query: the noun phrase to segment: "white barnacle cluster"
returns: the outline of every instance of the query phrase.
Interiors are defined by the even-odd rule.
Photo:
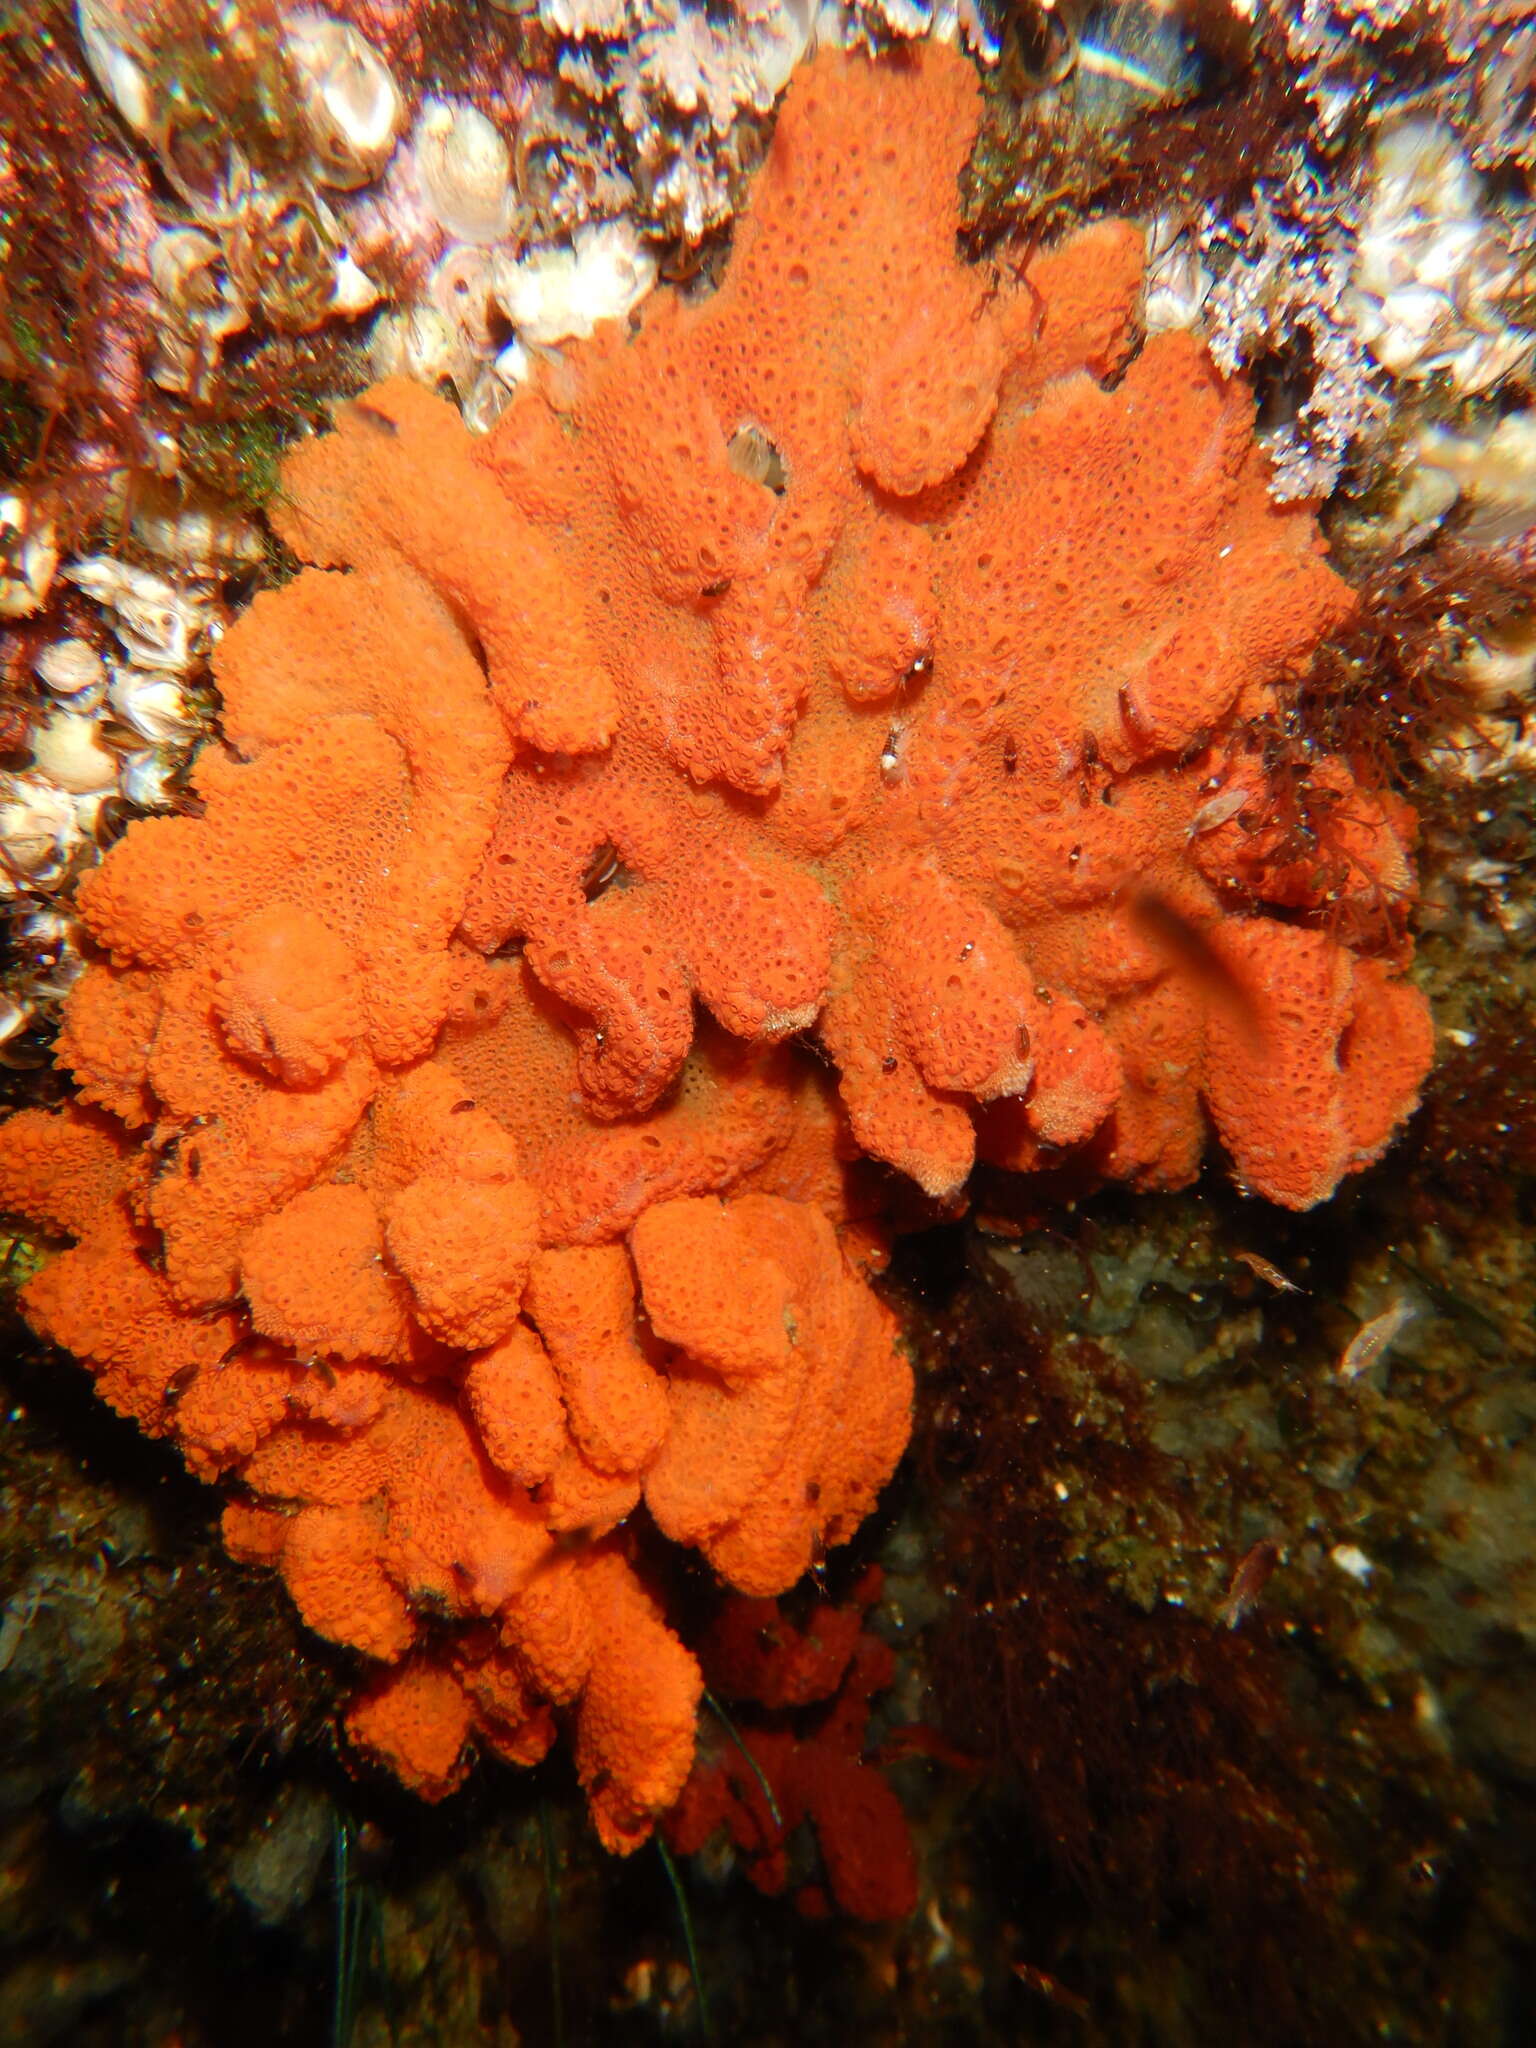
[[[1349,462],[1413,457],[1404,408],[1499,392],[1533,375],[1536,333],[1520,324],[1529,296],[1533,215],[1505,190],[1495,202],[1478,165],[1495,166],[1530,148],[1530,123],[1514,116],[1536,96],[1518,85],[1536,62],[1536,34],[1523,7],[1485,0],[1233,0],[1287,54],[1295,84],[1314,110],[1309,137],[1290,145],[1245,194],[1188,218],[1153,224],[1145,312],[1148,326],[1197,324],[1224,372],[1266,370],[1263,436],[1272,458],[1272,489],[1279,499],[1329,496]],[[1382,78],[1406,42],[1415,45],[1434,84],[1406,104],[1381,106]],[[1401,519],[1411,528],[1427,506],[1430,524],[1457,495],[1422,466],[1421,485],[1401,497]],[[1349,140],[1374,122],[1374,136],[1362,153]]]
[[[1438,514],[1459,503],[1463,507],[1459,535],[1468,545],[1497,548],[1519,538],[1536,525],[1536,410],[1529,409],[1471,419],[1459,429],[1431,421],[1420,427],[1414,449],[1420,474],[1435,492]]]
[[[824,32],[840,33],[841,39],[876,51],[898,42],[924,36],[947,41],[959,41],[986,66],[997,63],[1001,53],[999,26],[1002,11],[986,0],[847,0],[845,7],[826,7]]]
[[[174,18],[151,0],[75,0],[80,40],[95,81],[158,168],[175,204],[160,203],[146,262],[159,316],[151,376],[160,389],[202,404],[214,395],[227,349],[235,337],[307,333],[332,320],[377,314],[369,337],[372,368],[453,390],[472,429],[488,429],[529,371],[531,356],[629,314],[656,282],[658,241],[670,237],[694,246],[732,217],[765,145],[773,108],[817,37],[882,43],[918,34],[961,39],[987,62],[997,55],[993,0],[512,0],[494,0],[534,38],[532,57],[516,62],[489,37],[490,66],[474,91],[413,93],[355,23],[312,7],[210,10],[207,35],[194,47],[177,42]],[[389,306],[375,274],[396,283]]]
[[[116,793],[133,806],[154,810],[170,807],[193,749],[210,729],[211,705],[202,683],[207,657],[224,623],[221,576],[181,565],[173,576],[106,553],[76,560],[62,574],[98,606],[117,645],[94,680],[47,719],[34,740],[34,763],[47,774],[67,757],[81,760],[81,773],[72,786],[83,801]],[[47,666],[40,670],[45,685],[58,694]]]
[[[1356,548],[1391,547],[1401,550],[1419,545],[1454,511],[1456,539],[1463,547],[1496,551],[1519,547],[1536,525],[1536,409],[1506,412],[1486,406],[1462,406],[1454,423],[1438,416],[1420,417],[1393,448],[1388,490],[1379,488],[1368,508],[1355,512],[1340,508],[1332,530]]]
[[[1355,108],[1370,97],[1374,86],[1372,44],[1382,34],[1400,29],[1425,11],[1418,0],[1238,0],[1238,11],[1250,16],[1262,15],[1284,41],[1299,84],[1315,105],[1319,130],[1326,139],[1335,135]]]
[[[1415,116],[1389,122],[1377,135],[1372,159],[1368,203],[1360,226],[1347,302],[1348,315],[1374,359],[1396,376],[1422,380],[1443,371],[1459,393],[1482,393],[1536,361],[1536,331],[1517,325],[1510,308],[1529,290],[1529,280],[1504,223],[1484,206],[1483,180],[1464,154],[1453,131],[1443,121]]]
[[[80,967],[79,928],[68,903],[67,887],[94,853],[94,832],[106,790],[83,796],[70,783],[98,783],[115,773],[115,760],[99,745],[92,717],[81,713],[75,726],[55,727],[55,717],[68,718],[71,699],[100,690],[105,675],[95,651],[82,640],[64,640],[45,649],[36,664],[55,707],[34,731],[32,762],[26,770],[0,772],[0,900],[8,927],[6,951],[11,962],[0,990],[0,1064],[11,1064],[15,1048],[36,1020],[65,996]]]
[[[1228,376],[1247,369],[1279,345],[1293,351],[1297,336],[1305,336],[1309,375],[1288,406],[1277,410],[1260,428],[1260,438],[1271,460],[1271,492],[1279,501],[1326,497],[1333,489],[1352,448],[1389,418],[1388,386],[1346,311],[1354,247],[1345,212],[1299,150],[1279,178],[1259,180],[1240,203],[1228,210],[1211,205],[1162,255],[1152,277],[1157,295],[1149,304],[1175,308],[1199,294],[1199,322],[1219,367]]]
[[[1536,23],[1526,0],[1232,0],[1234,12],[1250,20],[1262,19],[1269,34],[1287,51],[1296,85],[1313,103],[1319,135],[1328,143],[1344,132],[1349,121],[1379,101],[1381,85],[1405,39],[1418,44],[1427,57],[1438,103],[1455,108],[1458,127],[1472,160],[1484,169],[1513,159],[1529,165],[1536,159]]]
[[[371,358],[378,375],[404,373],[430,385],[451,384],[472,430],[486,431],[530,369],[529,349],[552,349],[564,340],[588,337],[600,321],[625,317],[653,286],[657,273],[656,257],[632,218],[585,222],[558,242],[524,244],[527,215],[517,196],[509,147],[497,126],[471,103],[427,99],[411,138],[406,171],[418,219],[417,246],[436,250],[421,300],[382,315],[372,337]]]
[[[165,43],[170,18],[139,0],[77,0],[81,44],[98,86],[151,154],[179,204],[177,216],[163,218],[148,257],[159,312],[158,345],[150,373],[160,388],[201,401],[209,395],[228,338],[256,324],[275,332],[298,333],[370,310],[382,295],[352,254],[347,197],[377,178],[391,156],[406,110],[388,65],[352,24],[308,8],[286,16],[280,39],[269,47],[232,12],[216,31],[230,38],[207,77],[243,80],[238,102],[225,109],[185,78]],[[253,133],[251,106],[268,110]]]
[[[986,63],[999,54],[992,8],[979,0],[692,0],[537,0],[537,16],[553,53],[547,73],[532,77],[517,125],[510,175],[533,245],[515,256],[489,249],[500,204],[500,146],[482,133],[471,150],[469,130],[484,119],[465,107],[424,120],[413,143],[419,187],[454,240],[433,273],[430,317],[397,320],[381,341],[390,368],[435,362],[463,393],[462,350],[487,363],[465,404],[471,424],[485,424],[527,368],[527,351],[588,334],[598,321],[627,315],[656,279],[653,238],[672,237],[694,246],[733,216],[764,145],[768,120],[796,67],[819,39],[878,47],[924,35],[961,40]],[[484,183],[467,207],[438,168],[458,157],[458,129]],[[510,326],[514,346],[493,353],[491,343]]]
[[[1406,553],[1424,544],[1449,517],[1459,548],[1504,557],[1512,569],[1536,525],[1536,409],[1504,411],[1485,405],[1463,405],[1454,424],[1435,417],[1418,417],[1393,452],[1391,467],[1368,506],[1336,514],[1332,533],[1357,553]],[[1440,660],[1458,687],[1463,711],[1426,753],[1438,776],[1448,783],[1488,787],[1492,807],[1478,822],[1489,823],[1501,801],[1491,794],[1499,784],[1510,789],[1536,772],[1536,609],[1528,599],[1471,623],[1447,613],[1439,624]],[[1473,880],[1489,881],[1496,864],[1482,861]],[[1530,890],[1523,889],[1522,926],[1530,917]],[[1501,910],[1497,921],[1506,932],[1514,931]]]
[[[405,374],[433,388],[451,385],[473,426],[489,426],[519,379],[523,365],[492,290],[499,253],[514,242],[519,220],[509,145],[497,124],[469,101],[427,98],[421,106],[408,143],[390,176],[383,202],[395,236],[429,263],[420,297],[383,314],[374,326],[370,347],[372,366],[378,375]]]
[[[1420,915],[1421,928],[1455,931],[1458,944],[1471,956],[1494,957],[1507,954],[1510,940],[1527,942],[1536,923],[1536,896],[1524,864],[1498,859],[1478,850],[1476,842],[1433,834],[1430,840]],[[1470,778],[1487,786],[1487,801],[1478,815],[1481,823],[1492,817],[1499,798],[1498,779],[1528,781],[1533,765],[1531,741],[1501,757],[1496,767]],[[1434,756],[1439,772],[1452,772],[1449,749]]]
[[[695,243],[731,217],[740,198],[742,181],[760,154],[763,123],[812,40],[817,12],[814,0],[725,0],[717,6],[686,0],[539,0],[539,17],[557,49],[552,74],[537,82],[518,137],[520,178],[531,201],[546,221],[569,228],[590,217],[635,211],[656,231]]]
[[[1468,110],[1467,141],[1474,162],[1485,168],[1512,161],[1536,166],[1536,18],[1524,0],[1439,0],[1438,23],[1446,51],[1464,86]]]
[[[40,697],[25,768],[0,773],[0,900],[8,920],[12,965],[0,994],[0,1053],[62,999],[81,967],[80,930],[70,906],[72,884],[96,860],[126,810],[168,810],[181,803],[192,755],[214,727],[214,698],[206,679],[207,657],[225,622],[225,584],[260,554],[259,537],[247,521],[192,500],[173,508],[153,501],[126,520],[127,532],[142,554],[158,553],[161,567],[104,552],[65,563],[60,576],[92,602],[97,623],[40,645],[33,662]]]

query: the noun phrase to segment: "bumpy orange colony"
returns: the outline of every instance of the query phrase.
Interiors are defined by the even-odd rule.
[[[475,1747],[527,1764],[567,1725],[597,1829],[618,1850],[642,1841],[688,1777],[701,1676],[638,1562],[644,1518],[743,1594],[771,1598],[860,1525],[904,1448],[912,1389],[891,1318],[849,1256],[849,1172],[870,1160],[858,1244],[871,1244],[870,1187],[956,1197],[976,1158],[1159,1189],[1193,1178],[1212,1129],[1246,1189],[1301,1208],[1386,1147],[1428,1065],[1428,1012],[1402,976],[1407,819],[1333,760],[1297,767],[1327,841],[1299,842],[1274,768],[1287,690],[1351,602],[1305,515],[1270,504],[1247,399],[1183,333],[1137,341],[1141,237],[1105,222],[1028,261],[969,264],[957,255],[957,181],[977,119],[975,78],[955,54],[930,46],[881,63],[825,53],[792,89],[719,290],[659,296],[640,323],[545,362],[483,443],[423,389],[387,382],[291,459],[276,525],[308,568],[255,601],[218,650],[225,736],[197,764],[198,814],[136,823],[79,893],[98,956],[73,992],[57,1053],[78,1094],[63,1112],[24,1111],[0,1132],[0,1202],[69,1240],[25,1291],[32,1324],[89,1365],[109,1402],[229,1486],[229,1548],[277,1566],[308,1625],[372,1661],[347,1723],[354,1742],[429,1797],[457,1784]]]

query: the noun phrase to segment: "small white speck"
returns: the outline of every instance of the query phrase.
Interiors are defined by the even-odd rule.
[[[1368,1584],[1376,1567],[1361,1549],[1352,1544],[1339,1544],[1329,1552],[1331,1563],[1364,1586]]]
[[[1415,1719],[1426,1733],[1443,1735],[1445,1724],[1444,1712],[1437,1695],[1427,1683],[1422,1683],[1413,1701]]]

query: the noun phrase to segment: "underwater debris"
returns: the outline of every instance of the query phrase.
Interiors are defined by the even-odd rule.
[[[1536,1176],[1536,1019],[1530,997],[1513,988],[1480,991],[1469,1006],[1465,1025],[1453,1033],[1427,1088],[1424,1108],[1412,1138],[1415,1176],[1425,1178],[1432,1215],[1449,1203],[1481,1231],[1487,1218],[1517,1222],[1524,1215],[1532,1178]]]
[[[33,637],[26,646],[43,697],[31,705],[20,752],[26,768],[5,777],[7,801],[0,824],[0,893],[7,899],[10,951],[4,986],[9,1016],[44,1038],[57,1024],[60,1005],[85,968],[84,931],[66,901],[81,873],[95,864],[132,813],[186,805],[185,778],[192,756],[213,727],[213,700],[204,683],[207,655],[226,615],[221,594],[230,576],[249,564],[257,543],[254,530],[208,499],[190,492],[182,504],[145,496],[121,510],[146,552],[160,551],[170,576],[113,553],[66,561],[59,578],[91,599],[90,607],[71,602],[72,616],[97,636]],[[108,627],[117,645],[104,660]],[[11,656],[20,666],[25,650],[17,643]]]

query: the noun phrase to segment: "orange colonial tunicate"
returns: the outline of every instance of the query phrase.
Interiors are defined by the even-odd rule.
[[[273,517],[302,565],[237,619],[214,655],[224,730],[197,755],[185,812],[135,822],[77,891],[92,958],[70,994],[56,1055],[76,1098],[0,1126],[0,1202],[67,1240],[23,1292],[33,1325],[87,1365],[105,1399],[230,1488],[230,1551],[281,1571],[309,1625],[375,1666],[346,1720],[355,1745],[430,1798],[453,1790],[476,1744],[511,1764],[535,1761],[564,1723],[603,1839],[633,1848],[687,1779],[701,1676],[665,1617],[665,1538],[696,1549],[739,1592],[776,1595],[866,1517],[907,1441],[913,1378],[864,1274],[909,1182],[952,1201],[976,1156],[1160,1186],[1195,1175],[1211,1123],[1244,1185],[1302,1207],[1386,1147],[1428,1063],[1427,1010],[1404,976],[1410,818],[1333,762],[1280,746],[1276,723],[1319,638],[1351,608],[1306,512],[1271,505],[1247,399],[1188,335],[1138,336],[1141,235],[1107,221],[1025,261],[971,265],[957,254],[957,177],[976,129],[977,79],[954,50],[923,43],[889,63],[825,50],[793,85],[717,291],[655,294],[642,319],[538,367],[484,442],[426,390],[387,382],[289,459]]]
[[[483,1181],[464,1175],[422,1175],[396,1194],[387,1209],[386,1240],[390,1260],[411,1286],[416,1318],[431,1334],[450,1344],[468,1348],[494,1343],[516,1324],[528,1270],[540,1241],[538,1192],[525,1180]]]
[[[635,1322],[635,1290],[629,1257],[621,1246],[565,1248],[542,1253],[530,1277],[527,1306],[554,1368],[572,1439],[585,1461],[602,1472],[638,1474],[652,1462],[668,1431],[666,1383],[641,1349]]]
[[[226,956],[213,993],[214,1007],[229,1046],[294,1086],[322,1080],[336,1069],[365,1030],[361,989],[352,952],[312,911],[286,905],[268,907],[239,922],[229,934]]]
[[[431,1800],[443,1797],[460,1783],[468,1767],[468,1746],[474,1720],[469,1698],[452,1674],[433,1665],[420,1663],[385,1672],[354,1700],[346,1717],[346,1731],[355,1745],[387,1764],[408,1788]]]
[[[748,1194],[725,1209],[707,1199],[659,1205],[641,1218],[632,1237],[634,1258],[654,1328],[680,1350],[666,1373],[671,1426],[645,1481],[645,1500],[659,1526],[676,1541],[698,1544],[733,1587],[769,1596],[794,1584],[824,1545],[845,1541],[873,1505],[906,1440],[911,1399],[911,1371],[894,1351],[895,1321],[849,1268],[830,1225],[813,1210],[773,1197]],[[750,1290],[743,1301],[731,1283],[740,1269]],[[759,1335],[743,1324],[746,1303],[756,1312]]]
[[[576,1763],[601,1838],[608,1848],[625,1852],[649,1837],[655,1817],[674,1805],[686,1780],[693,1753],[695,1715],[704,1684],[698,1664],[664,1624],[658,1605],[619,1556],[595,1552],[576,1574],[592,1627],[592,1660],[576,1713]]]
[[[280,1555],[284,1581],[306,1623],[318,1633],[386,1661],[394,1661],[408,1649],[417,1634],[408,1601],[379,1562],[379,1528],[375,1514],[367,1507],[311,1505],[288,1521]]]
[[[403,382],[384,385],[290,466],[289,537],[302,552],[376,573],[401,552],[508,646],[539,604],[541,641],[582,650],[544,676],[584,732],[579,744],[541,743],[492,677],[520,746],[501,788],[499,825],[469,897],[464,932],[486,951],[521,940],[528,969],[578,1021],[579,1082],[595,1114],[628,1120],[669,1096],[704,1012],[734,1035],[766,1044],[812,1027],[832,1058],[857,1142],[940,1197],[961,1187],[978,1146],[1021,1166],[1090,1145],[1095,1167],[1152,1186],[1190,1178],[1211,1113],[1243,1184],[1292,1204],[1317,1200],[1371,1148],[1321,1144],[1322,1170],[1298,1180],[1248,1139],[1209,989],[1144,932],[1143,897],[1198,936],[1243,916],[1284,955],[1278,910],[1310,916],[1328,948],[1401,962],[1403,820],[1365,805],[1347,861],[1392,908],[1346,932],[1322,929],[1341,886],[1333,860],[1212,863],[1203,819],[1236,776],[1253,783],[1242,829],[1261,831],[1268,777],[1225,742],[1275,715],[1317,643],[1354,602],[1326,562],[1310,514],[1272,504],[1245,390],[1222,379],[1191,334],[1136,335],[1142,242],[1129,225],[1102,222],[1009,275],[957,255],[957,178],[976,126],[976,79],[955,54],[927,45],[896,67],[824,52],[789,98],[720,289],[693,301],[658,299],[635,335],[601,335],[522,388],[474,457],[442,402]],[[540,537],[531,581],[508,580],[506,610],[440,506],[449,464],[473,476],[474,502]],[[1414,1101],[1427,1041],[1398,1032],[1378,1149]],[[1150,1114],[1166,991],[1174,989],[1182,1075]],[[601,743],[585,710],[597,671],[612,683],[619,713]],[[1346,1118],[1335,1004],[1331,1121]],[[1318,760],[1306,772],[1337,795],[1342,766]],[[1301,1054],[1277,1040],[1277,1072]]]
[[[464,1380],[464,1397],[480,1438],[491,1461],[516,1482],[531,1487],[549,1481],[567,1449],[566,1417],[558,1379],[538,1333],[519,1321],[500,1343],[480,1354],[470,1365]]]

